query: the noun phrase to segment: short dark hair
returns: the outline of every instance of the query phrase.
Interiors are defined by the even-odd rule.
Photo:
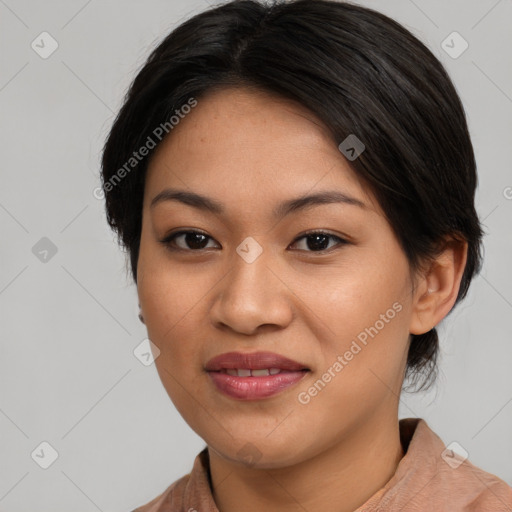
[[[400,243],[414,272],[439,253],[441,242],[447,238],[468,242],[467,260],[455,305],[465,297],[472,278],[482,268],[481,241],[483,233],[474,205],[477,180],[475,159],[464,110],[455,88],[443,66],[425,45],[397,22],[374,10],[344,2],[325,0],[296,0],[266,4],[252,0],[234,0],[214,7],[192,17],[169,33],[151,53],[129,88],[103,148],[102,163],[102,180],[108,223],[117,234],[119,242],[129,253],[133,280],[137,283],[137,263],[141,236],[143,195],[146,170],[151,157],[137,160],[132,172],[125,166],[135,152],[155,136],[155,127],[169,126],[169,118],[192,98],[197,99],[216,89],[231,86],[260,90],[299,102],[324,122],[338,145],[351,133],[362,141],[367,149],[349,164],[376,197]],[[420,390],[430,386],[437,377],[438,334],[434,328],[427,333],[411,336],[405,378],[411,377],[415,385],[422,374],[425,378]]]

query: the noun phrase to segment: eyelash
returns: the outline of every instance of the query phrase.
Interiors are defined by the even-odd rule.
[[[173,251],[196,252],[196,253],[205,251],[207,249],[184,249],[180,247],[175,247],[173,243],[177,237],[188,234],[196,234],[205,236],[208,239],[213,240],[213,239],[201,231],[193,230],[182,230],[170,234],[160,241],[166,248]],[[348,241],[336,235],[323,231],[309,231],[301,235],[294,240],[291,245],[292,245],[304,238],[315,235],[324,235],[332,239],[338,240],[338,245],[327,249],[323,249],[316,251],[304,251],[316,254],[316,253],[321,254],[330,251],[334,248],[338,248],[349,243]]]

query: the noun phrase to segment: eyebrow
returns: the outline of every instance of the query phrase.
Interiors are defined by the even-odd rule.
[[[309,195],[291,199],[281,202],[273,211],[274,218],[283,218],[293,212],[301,211],[318,205],[327,204],[338,203],[356,206],[365,209],[369,208],[365,203],[358,199],[339,191],[322,191]],[[183,190],[169,189],[164,189],[153,198],[150,205],[151,208],[164,201],[178,201],[189,206],[218,215],[222,215],[225,211],[225,207],[217,201],[211,198],[196,193]]]

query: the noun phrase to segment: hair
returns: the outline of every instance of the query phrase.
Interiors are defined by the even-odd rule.
[[[306,0],[278,1],[268,4],[252,0],[234,0],[210,8],[192,17],[170,32],[150,54],[129,88],[103,148],[101,174],[108,223],[118,236],[118,242],[129,254],[133,279],[137,284],[137,266],[142,224],[142,210],[145,175],[150,157],[134,159],[133,155],[165,127],[170,137],[169,118],[192,98],[198,100],[214,90],[231,87],[249,88],[297,101],[311,111],[323,122],[338,145],[353,133],[365,146],[364,152],[349,164],[374,195],[385,214],[414,272],[438,255],[444,241],[468,242],[467,259],[455,305],[464,298],[472,279],[482,268],[481,241],[483,232],[473,203],[477,184],[476,163],[463,106],[453,84],[443,66],[428,48],[399,23],[374,10],[344,2],[325,0]],[[437,377],[438,333],[434,328],[424,334],[411,335],[405,377],[415,385],[424,377],[420,389],[429,388]],[[128,161],[135,170],[127,169]]]

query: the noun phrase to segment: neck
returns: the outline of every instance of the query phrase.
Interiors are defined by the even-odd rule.
[[[352,512],[362,505],[392,478],[404,453],[400,442],[398,414],[392,417],[382,418],[373,418],[364,425],[359,425],[334,445],[328,447],[311,458],[307,458],[292,466],[268,469],[242,467],[209,449],[210,465],[214,499],[220,512],[254,512],[264,510],[268,512],[295,512],[299,507],[305,510],[335,510],[339,512]]]

